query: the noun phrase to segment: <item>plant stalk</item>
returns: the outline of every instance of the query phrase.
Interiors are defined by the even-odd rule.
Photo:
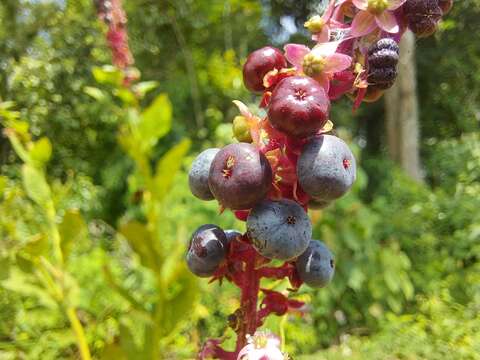
[[[75,334],[77,340],[77,344],[80,352],[81,360],[92,360],[91,356],[83,327],[80,322],[76,313],[76,309],[72,307],[68,307],[66,311],[68,317],[72,328]]]

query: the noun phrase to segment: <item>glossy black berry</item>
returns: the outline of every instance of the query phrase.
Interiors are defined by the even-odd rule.
[[[206,224],[197,229],[192,236],[186,256],[187,264],[191,272],[200,277],[211,277],[225,258],[228,241],[227,237],[223,230],[216,225]]]

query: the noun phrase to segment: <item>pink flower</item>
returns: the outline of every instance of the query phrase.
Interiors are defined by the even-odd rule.
[[[359,37],[367,34],[373,31],[377,26],[389,33],[397,33],[399,30],[399,25],[393,13],[393,11],[397,9],[404,4],[406,0],[352,0],[353,4],[360,10],[354,17],[351,28],[351,35],[355,37]]]
[[[238,355],[237,360],[285,360],[289,358],[281,352],[280,347],[280,341],[278,337],[269,332],[261,331],[257,331],[254,336],[247,335],[248,340],[248,344],[243,348],[241,350]]]
[[[318,44],[311,51],[308,47],[298,44],[287,44],[284,48],[286,57],[289,62],[294,65],[297,71],[313,78],[319,82],[328,94],[330,82],[336,72],[342,71],[350,67],[352,60],[350,56],[343,54],[335,53],[340,41],[335,42],[331,42]]]
[[[322,16],[316,15],[309,19],[304,25],[312,34],[312,39],[320,43],[328,42],[330,38],[330,20],[332,16],[333,12],[335,8],[335,0],[331,0],[323,15]]]

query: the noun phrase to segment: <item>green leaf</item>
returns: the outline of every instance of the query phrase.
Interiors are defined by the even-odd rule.
[[[129,244],[135,252],[140,258],[142,265],[143,265],[155,271],[159,268],[157,260],[158,261],[160,257],[152,243],[152,236],[144,224],[136,221],[131,221],[120,226],[120,232],[127,240]]]
[[[36,203],[41,206],[45,206],[51,199],[51,193],[49,185],[47,183],[44,172],[28,164],[24,164],[22,167],[22,174],[23,184],[28,196]]]
[[[83,90],[84,92],[85,93],[93,98],[98,101],[102,101],[105,100],[106,96],[104,92],[101,90],[95,87],[85,86]]]
[[[61,247],[64,259],[68,258],[71,251],[72,246],[76,243],[80,241],[84,238],[88,236],[88,231],[87,226],[83,218],[80,213],[77,209],[69,209],[65,214],[59,226],[59,231],[61,239]]]
[[[113,66],[109,65],[106,65],[102,67],[94,67],[92,71],[94,77],[97,82],[101,84],[107,84],[117,86],[121,85],[124,76],[120,70]]]
[[[52,147],[51,143],[48,138],[44,137],[33,143],[33,146],[29,150],[30,157],[32,161],[38,162],[39,166],[40,167],[47,163],[50,159],[52,154]]]
[[[7,178],[4,176],[0,176],[0,198],[2,197],[4,193],[7,186]]]
[[[129,89],[125,88],[114,89],[114,95],[118,97],[123,103],[127,105],[131,105],[135,104],[137,100],[134,94]]]
[[[9,278],[1,282],[1,286],[6,289],[25,296],[29,297],[33,297],[37,299],[44,305],[49,308],[56,309],[57,307],[57,303],[48,292],[46,289],[39,285],[34,276],[24,273],[17,269],[13,268],[12,267]]]
[[[48,238],[43,234],[38,234],[34,236],[25,244],[26,245],[22,248],[24,255],[25,253],[32,257],[40,256],[41,255],[45,255],[48,251],[49,247]]]
[[[161,201],[168,193],[173,183],[176,174],[182,165],[182,161],[189,149],[191,142],[189,139],[184,139],[168,151],[157,163],[154,181],[155,187],[153,194],[158,201]]]
[[[188,270],[183,262],[178,262],[178,275],[174,284],[173,294],[163,305],[165,309],[169,309],[164,314],[162,321],[162,328],[166,335],[175,330],[186,318],[191,318],[198,293],[199,293],[197,280]]]
[[[159,83],[156,81],[145,81],[134,85],[133,87],[133,91],[141,97],[143,98],[148,92],[158,87]]]
[[[157,142],[161,138],[167,134],[171,128],[172,110],[172,106],[166,94],[161,94],[156,97],[149,107],[142,112],[138,128],[141,137],[145,147],[148,149],[152,148]]]

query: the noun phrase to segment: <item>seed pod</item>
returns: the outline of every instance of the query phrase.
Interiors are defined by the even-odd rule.
[[[376,88],[382,90],[390,88],[396,79],[397,73],[396,67],[399,59],[399,48],[397,43],[391,38],[384,38],[379,40],[369,48],[367,59],[369,68],[367,81]]]
[[[440,8],[438,0],[407,0],[403,8],[409,29],[418,37],[427,37],[433,34],[437,29],[437,25],[443,14],[442,9]]]

